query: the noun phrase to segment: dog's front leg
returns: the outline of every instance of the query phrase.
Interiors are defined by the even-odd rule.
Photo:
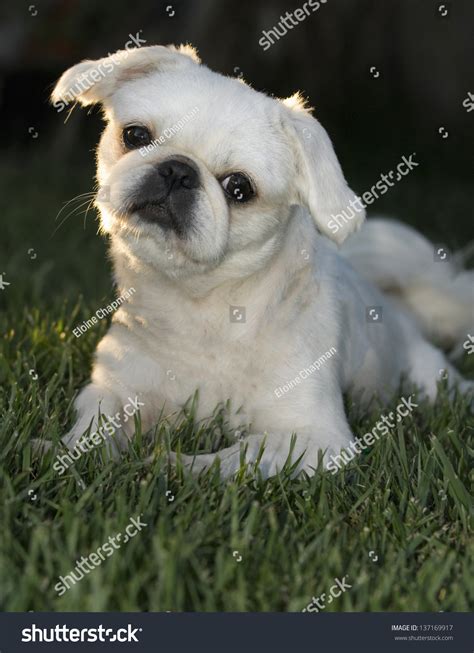
[[[199,454],[195,456],[184,454],[178,455],[174,453],[170,453],[170,459],[174,464],[179,459],[186,469],[196,475],[210,468],[215,461],[219,461],[220,474],[223,479],[228,479],[240,469],[241,463],[255,463],[259,459],[259,467],[264,477],[272,476],[282,469],[290,451],[290,435],[262,434],[264,435],[249,435],[243,441],[212,454]]]
[[[319,455],[325,452],[325,457],[340,452],[341,448],[347,445],[351,438],[351,432],[345,418],[340,424],[329,429],[317,427],[306,433],[299,433],[293,440],[290,433],[271,433],[259,435],[250,435],[242,441],[215,453],[191,455],[170,453],[170,461],[176,464],[178,458],[188,471],[194,474],[198,474],[210,468],[214,462],[219,461],[220,476],[224,479],[228,479],[238,472],[242,463],[258,464],[258,468],[264,478],[272,477],[282,470],[287,461],[291,464],[297,463],[293,472],[295,476],[304,471],[309,475],[313,475],[318,466]]]
[[[70,449],[74,449],[88,431],[89,435],[84,437],[94,445],[93,434],[97,434],[96,440],[111,442],[110,451],[115,457],[126,442],[126,437],[123,431],[120,419],[121,402],[119,397],[114,395],[110,390],[94,383],[90,383],[80,393],[75,402],[75,408],[77,412],[76,422],[69,432],[62,438],[62,442]]]
[[[302,409],[298,415],[292,413],[293,402],[289,400],[275,406],[275,414],[280,414],[280,427],[287,426],[285,430],[275,430],[265,434],[254,434],[247,437],[242,441],[215,453],[191,455],[180,454],[179,458],[186,468],[193,473],[197,474],[209,468],[215,461],[219,461],[220,474],[224,478],[228,478],[238,472],[242,463],[258,463],[258,467],[265,479],[280,472],[287,461],[291,464],[296,464],[292,475],[296,475],[303,471],[310,475],[317,469],[320,452],[325,454],[324,458],[338,453],[349,444],[353,436],[345,415],[342,394],[328,378],[326,383],[321,383],[316,399],[312,394],[312,400],[306,412]],[[309,423],[301,424],[301,414],[306,414]],[[171,462],[176,463],[178,456],[171,452]],[[291,435],[292,430],[297,434],[294,440]]]

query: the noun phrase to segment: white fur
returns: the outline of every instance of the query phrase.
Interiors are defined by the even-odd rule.
[[[474,321],[474,271],[462,269],[462,256],[455,256],[444,261],[435,258],[435,247],[413,228],[395,221],[386,219],[371,219],[357,235],[347,241],[341,252],[360,274],[409,309],[415,317],[421,330],[427,338],[446,348],[454,347],[470,330]]]
[[[404,373],[434,400],[441,367],[450,371],[449,382],[461,379],[441,352],[424,339],[415,320],[376,288],[379,268],[364,270],[355,244],[352,253],[361,275],[350,264],[350,241],[344,258],[316,228],[331,239],[327,225],[330,214],[343,211],[354,195],[347,185],[328,136],[297,96],[285,101],[273,99],[240,82],[208,70],[191,51],[152,47],[129,52],[127,59],[77,100],[83,103],[102,102],[107,123],[98,151],[98,182],[110,188],[110,202],[98,201],[103,231],[108,235],[120,294],[133,286],[137,292],[115,314],[109,331],[98,346],[91,382],[77,398],[78,420],[64,441],[72,447],[101,410],[105,415],[117,412],[130,396],[139,396],[144,405],[141,414],[145,429],[153,426],[162,411],[176,411],[199,389],[198,419],[210,416],[218,403],[230,399],[229,421],[237,428],[245,420],[251,431],[245,442],[247,461],[255,461],[264,440],[266,446],[259,464],[264,475],[273,475],[288,457],[292,432],[298,434],[293,459],[301,458],[298,469],[312,472],[321,450],[335,454],[353,438],[343,408],[343,393],[349,392],[363,403],[373,397],[390,398]],[[153,165],[177,155],[190,157],[198,168],[202,182],[193,214],[194,235],[184,240],[130,213],[127,199]],[[177,134],[143,158],[138,151],[124,152],[120,138],[122,126],[138,123],[148,126],[156,136],[197,106],[200,110]],[[229,206],[218,179],[233,171],[246,171],[258,188],[258,197],[248,204]],[[238,471],[242,446],[238,443],[221,452],[184,459],[197,470],[205,468],[219,456],[223,477]],[[337,351],[321,368],[279,399],[273,390],[289,381],[333,346]],[[52,97],[59,101],[77,77],[98,62],[85,62],[64,73]],[[383,324],[366,323],[366,307],[383,305]],[[338,232],[338,244],[361,225],[363,213]],[[230,322],[229,306],[246,306],[246,322]],[[382,223],[378,227],[382,241],[394,233]],[[356,241],[364,244],[364,229]]]

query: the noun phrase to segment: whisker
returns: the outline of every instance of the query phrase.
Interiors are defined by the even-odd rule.
[[[74,207],[59,224],[54,231],[51,237],[53,237],[55,234],[71,215],[73,215],[75,211],[76,211],[87,204],[91,200],[86,200],[78,206]]]
[[[85,231],[86,225],[86,221],[89,210],[91,209],[94,204],[95,197],[91,199],[87,207],[86,207],[83,225]]]
[[[82,199],[87,196],[91,197],[95,196],[95,192],[88,192],[77,195],[68,201],[67,201],[57,214],[55,220],[56,221],[59,217],[64,209],[72,202],[76,200]]]

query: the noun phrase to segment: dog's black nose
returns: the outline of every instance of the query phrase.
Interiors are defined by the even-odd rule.
[[[148,174],[131,199],[131,210],[138,213],[141,218],[149,222],[155,223],[166,229],[174,230],[179,236],[184,236],[187,229],[192,219],[193,209],[196,198],[195,190],[199,188],[200,184],[199,172],[191,160],[184,160],[182,159],[172,159],[162,162],[154,167]]]
[[[182,187],[188,189],[198,188],[199,180],[198,174],[195,168],[187,163],[177,159],[173,159],[161,163],[157,168],[157,173],[164,179],[169,191],[172,192]]]

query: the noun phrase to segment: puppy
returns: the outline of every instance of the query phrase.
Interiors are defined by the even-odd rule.
[[[277,473],[288,459],[296,463],[295,472],[315,470],[320,452],[327,457],[337,453],[353,439],[343,406],[343,393],[350,393],[362,407],[376,395],[385,401],[397,390],[403,375],[434,400],[441,371],[446,370],[449,384],[469,388],[439,350],[424,338],[436,310],[442,315],[450,300],[451,316],[439,326],[440,336],[452,344],[464,334],[472,315],[466,288],[448,299],[448,267],[444,267],[443,284],[432,284],[428,270],[433,265],[433,249],[422,237],[397,223],[375,220],[355,236],[351,247],[336,249],[364,220],[363,209],[335,230],[332,218],[346,209],[355,196],[346,183],[328,135],[297,95],[282,101],[268,97],[236,79],[221,76],[201,64],[193,48],[153,46],[130,51],[118,63],[109,59],[82,62],[63,73],[51,96],[55,104],[67,101],[72,92],[81,105],[102,104],[107,124],[98,147],[97,177],[100,188],[96,201],[103,231],[109,239],[118,293],[130,295],[113,316],[110,329],[97,348],[91,381],[76,399],[78,420],[63,441],[72,449],[88,429],[97,427],[100,415],[115,415],[131,396],[140,398],[142,424],[150,429],[164,411],[178,411],[198,389],[197,419],[208,417],[219,403],[231,400],[228,419],[235,429],[245,421],[250,430],[246,439],[216,453],[182,457],[185,464],[200,472],[219,458],[222,477],[229,477],[239,469],[242,460],[258,463],[264,477]],[[132,433],[130,422],[115,431],[115,440],[124,445]],[[397,271],[396,248],[403,254]]]

